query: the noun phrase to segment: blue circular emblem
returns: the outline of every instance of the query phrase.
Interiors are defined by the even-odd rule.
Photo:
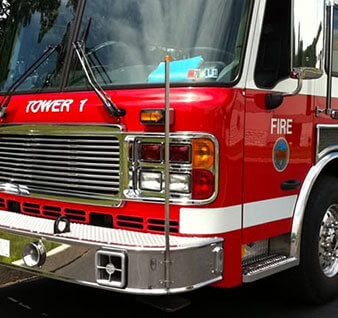
[[[288,143],[285,138],[279,138],[276,142],[273,149],[273,162],[275,169],[279,172],[281,172],[285,170],[289,162],[290,152]]]

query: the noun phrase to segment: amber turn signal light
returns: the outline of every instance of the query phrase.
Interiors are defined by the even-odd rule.
[[[193,165],[193,169],[209,169],[213,167],[215,160],[215,146],[213,142],[211,140],[207,139],[194,139],[193,142],[192,159]]]
[[[163,109],[143,109],[145,110],[141,110],[140,116],[140,120],[142,124],[149,125],[164,125],[165,123],[165,110]],[[170,125],[174,125],[174,110],[170,108]]]

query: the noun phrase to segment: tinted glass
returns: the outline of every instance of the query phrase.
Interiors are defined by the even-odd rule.
[[[334,32],[333,37],[334,35],[333,46],[333,63],[332,67],[333,75],[337,77],[338,77],[338,8],[335,8],[334,13]]]
[[[2,1],[0,15],[0,92],[4,92],[37,60],[50,45],[65,44],[62,49],[56,52],[43,63],[39,68],[35,70],[17,90],[19,91],[58,87],[65,58],[66,44],[70,34],[71,27],[78,0],[7,0]]]
[[[80,33],[80,39],[85,40],[87,56],[99,82],[103,85],[129,85],[163,83],[164,79],[164,70],[162,62],[166,55],[170,55],[173,61],[171,65],[171,81],[183,83],[200,82],[230,82],[235,80],[239,71],[240,60],[247,22],[250,0],[102,0],[98,1],[87,1]],[[79,87],[86,86],[86,80],[80,64],[74,55],[73,68],[69,78],[69,85]]]

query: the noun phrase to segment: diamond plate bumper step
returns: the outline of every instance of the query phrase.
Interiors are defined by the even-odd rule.
[[[223,238],[217,238],[170,236],[171,276],[172,281],[169,292],[164,283],[164,259],[165,239],[164,235],[105,228],[91,225],[70,223],[70,232],[59,234],[54,234],[54,220],[46,219],[0,210],[0,240],[4,248],[0,252],[0,264],[14,266],[19,269],[28,270],[36,274],[45,275],[49,277],[102,288],[116,290],[122,292],[147,295],[163,295],[169,293],[177,293],[192,290],[218,281],[223,278]],[[51,246],[52,250],[47,252],[46,263],[39,267],[30,268],[20,259],[13,260],[12,254],[22,255],[23,246],[16,243],[21,241],[25,243],[30,242],[39,242],[46,246]]]
[[[260,279],[274,274],[292,267],[296,265],[297,259],[292,257],[288,257],[284,255],[269,255],[271,256],[266,256],[258,259],[248,264],[244,265],[242,270],[243,272],[243,282],[252,282]]]

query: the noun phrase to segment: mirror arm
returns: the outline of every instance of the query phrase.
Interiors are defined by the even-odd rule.
[[[301,76],[298,76],[298,81],[296,89],[292,92],[286,93],[275,93],[267,94],[265,98],[265,104],[267,109],[271,110],[276,108],[280,106],[283,102],[285,97],[291,97],[299,94],[302,89],[303,85],[303,80]]]

